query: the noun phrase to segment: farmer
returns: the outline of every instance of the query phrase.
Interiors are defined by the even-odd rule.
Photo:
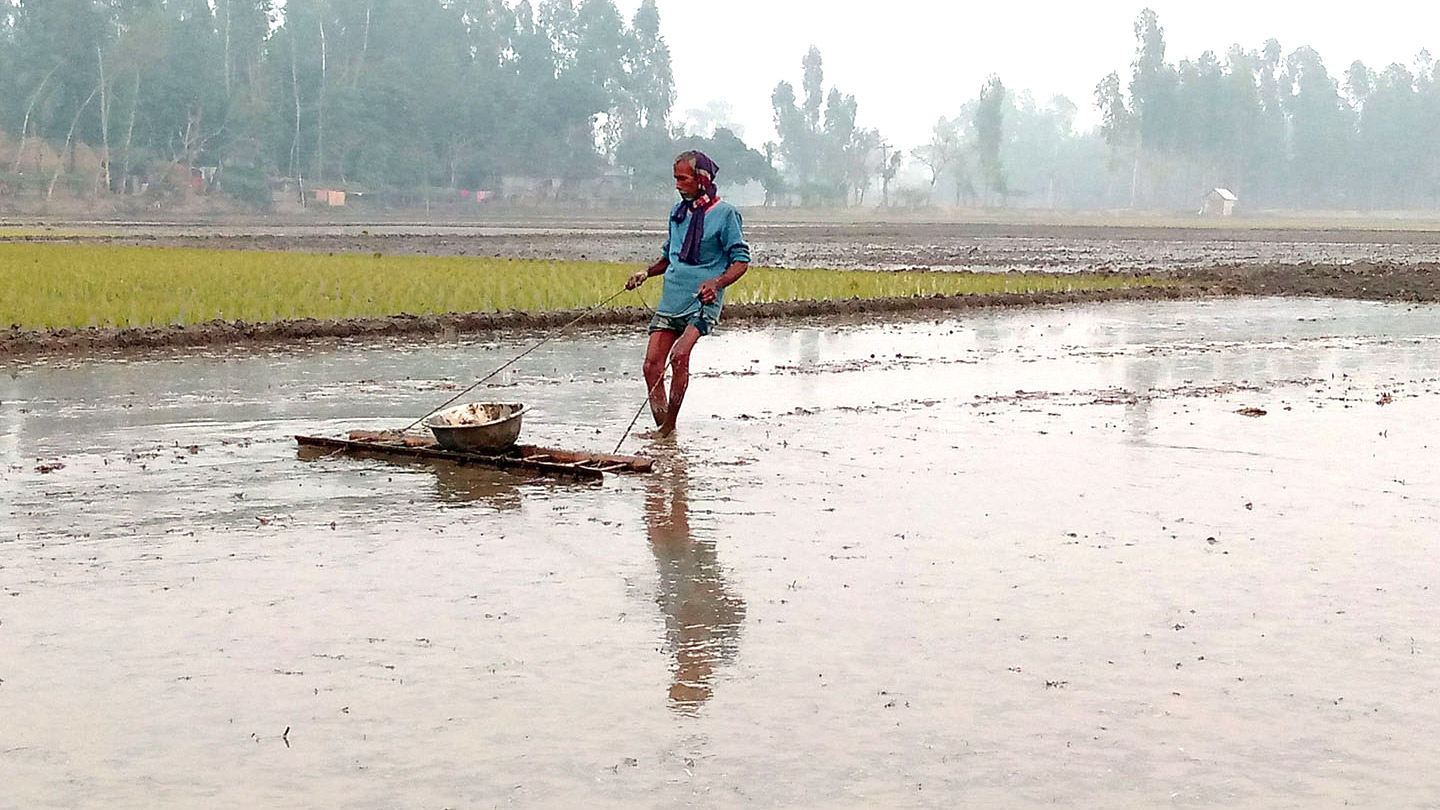
[[[636,289],[652,276],[664,275],[662,294],[649,328],[649,341],[643,367],[651,411],[660,435],[673,433],[689,380],[689,362],[692,349],[700,337],[709,334],[719,320],[725,288],[739,280],[747,270],[751,255],[742,235],[739,210],[719,198],[714,180],[719,167],[701,151],[686,151],[674,163],[675,186],[682,198],[670,214],[668,235],[659,260],[628,278],[626,288]],[[667,359],[673,374],[668,398],[663,385]]]

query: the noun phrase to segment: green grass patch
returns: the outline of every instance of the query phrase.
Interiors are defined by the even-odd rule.
[[[260,322],[311,317],[321,319],[479,311],[542,311],[586,308],[614,294],[638,265],[600,262],[238,251],[0,243],[0,328],[16,325],[29,329],[187,325],[218,319]],[[1168,283],[1157,279],[1105,275],[993,274],[755,269],[727,293],[727,303],[1108,289]],[[615,299],[612,306],[654,305],[661,288],[658,279]]]

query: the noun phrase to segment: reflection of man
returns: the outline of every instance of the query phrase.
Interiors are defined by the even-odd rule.
[[[714,691],[711,684],[716,666],[732,659],[737,649],[740,627],[745,611],[744,601],[728,592],[713,542],[693,539],[688,518],[688,479],[682,459],[676,459],[661,473],[655,473],[647,488],[644,510],[648,536],[657,564],[660,585],[657,599],[666,623],[666,648],[671,655],[672,683],[669,693],[671,707],[685,713],[695,713]]]

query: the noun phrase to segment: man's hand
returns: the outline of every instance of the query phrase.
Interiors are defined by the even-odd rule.
[[[717,294],[721,287],[717,279],[709,279],[700,284],[698,290],[698,297],[701,302],[705,304],[713,303],[717,299]]]
[[[625,286],[627,290],[634,290],[643,284],[649,277],[649,270],[640,270],[630,276],[627,280]]]

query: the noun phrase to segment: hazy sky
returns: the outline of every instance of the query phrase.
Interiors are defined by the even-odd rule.
[[[896,145],[907,149],[926,141],[937,117],[956,115],[961,103],[975,96],[988,75],[995,72],[1013,90],[1029,89],[1040,103],[1055,93],[1067,95],[1079,108],[1083,127],[1094,124],[1093,87],[1110,70],[1128,78],[1134,50],[1133,24],[1146,3],[1113,0],[969,3],[946,0],[883,0],[864,4],[815,0],[731,0],[699,3],[689,0],[658,0],[663,34],[671,50],[678,92],[675,117],[683,122],[685,111],[718,99],[730,102],[748,144],[757,146],[773,136],[769,96],[778,80],[789,80],[800,94],[801,59],[812,44],[822,52],[827,90],[832,83],[858,99],[860,126],[876,127]],[[1410,66],[1423,46],[1440,57],[1440,3],[1433,0],[1372,0],[1359,6],[1286,0],[1157,0],[1148,4],[1158,13],[1171,64],[1212,49],[1221,58],[1232,43],[1258,50],[1266,39],[1276,37],[1286,54],[1305,44],[1318,50],[1331,74],[1340,78],[1355,58],[1378,70],[1397,60]],[[641,0],[616,0],[628,19]]]

